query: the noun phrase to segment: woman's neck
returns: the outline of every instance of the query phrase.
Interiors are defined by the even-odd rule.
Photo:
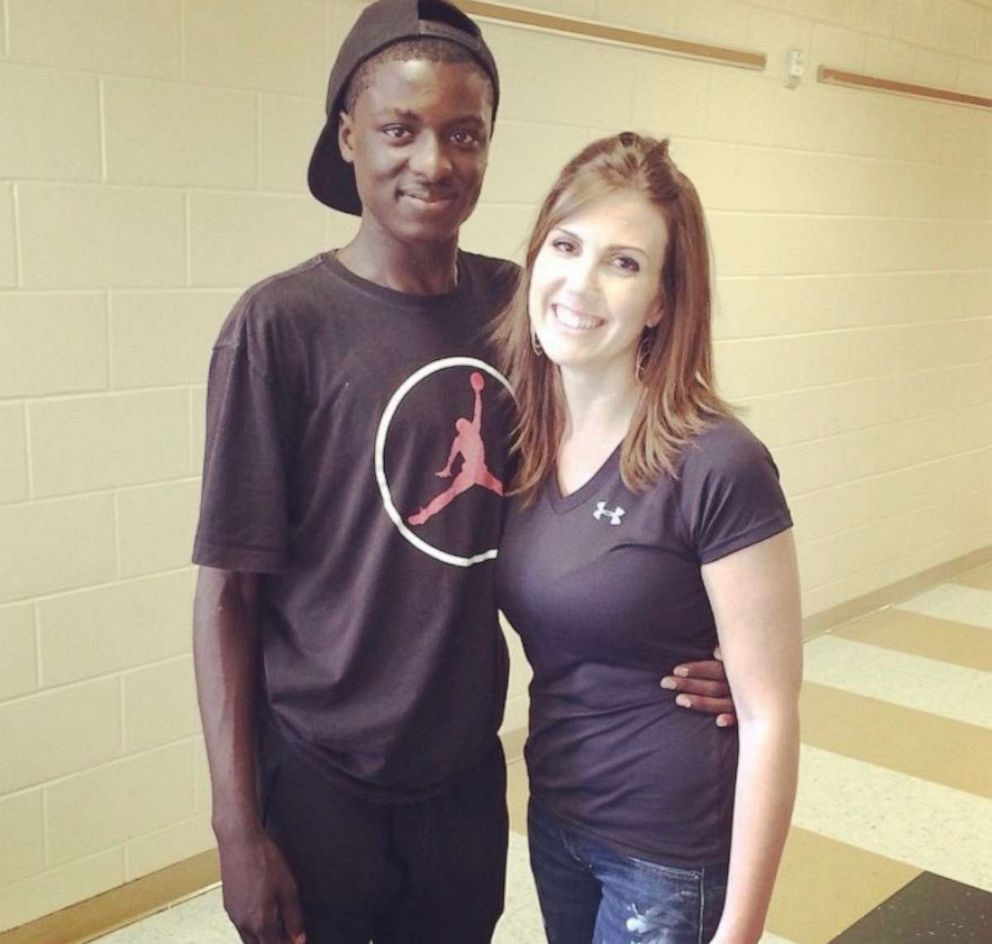
[[[590,480],[603,465],[627,433],[640,396],[639,386],[629,370],[610,379],[600,372],[594,377],[566,369],[561,371],[565,405],[565,430],[556,455],[556,473],[560,494],[569,495]]]
[[[640,398],[641,389],[632,372],[623,365],[619,366],[624,369],[612,371],[612,376],[599,373],[593,376],[565,368],[561,372],[566,424],[563,444],[571,441],[609,441],[615,446],[626,434]]]

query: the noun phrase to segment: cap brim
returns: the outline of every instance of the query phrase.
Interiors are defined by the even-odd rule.
[[[315,146],[308,169],[308,186],[315,198],[330,208],[357,216],[362,215],[362,205],[358,195],[353,166],[344,160],[340,152],[337,130],[337,117],[335,113],[333,125],[331,119],[326,123]]]

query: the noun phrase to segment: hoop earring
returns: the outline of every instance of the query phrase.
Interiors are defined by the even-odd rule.
[[[538,357],[542,357],[544,353],[543,349],[537,336],[535,331],[531,328],[530,335],[531,345],[534,355]]]
[[[644,381],[644,371],[654,345],[655,336],[653,332],[649,333],[643,333],[639,342],[636,356],[634,373],[636,382],[643,385]]]

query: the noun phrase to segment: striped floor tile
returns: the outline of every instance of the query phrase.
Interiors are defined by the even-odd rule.
[[[926,615],[970,624],[992,630],[992,590],[963,585],[946,584],[900,604],[898,608]]]
[[[992,927],[992,894],[930,873],[924,873],[871,911],[835,940],[833,944],[879,944],[883,942],[945,942],[949,944],[988,944]]]
[[[802,739],[805,744],[858,759],[878,766],[984,797],[992,797],[992,729],[964,723],[806,681],[801,698]]]
[[[800,944],[826,944],[882,901],[890,897],[920,874],[919,869],[794,825],[789,834],[767,922],[769,931]]]
[[[805,645],[805,678],[809,681],[979,726],[992,726],[992,700],[989,696],[989,675],[982,671],[828,635],[813,640]]]
[[[927,871],[992,891],[992,800],[876,766],[804,744],[802,752],[799,793],[793,822],[798,826]]]
[[[992,633],[981,627],[921,614],[899,608],[891,607],[831,630],[830,638],[845,638],[908,654],[921,656],[986,672],[992,672]]]

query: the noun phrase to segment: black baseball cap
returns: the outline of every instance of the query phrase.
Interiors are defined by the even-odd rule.
[[[326,103],[327,120],[314,149],[308,169],[308,184],[313,195],[328,207],[361,216],[362,206],[357,190],[353,166],[342,159],[338,143],[339,116],[343,106],[344,93],[351,77],[363,62],[387,47],[403,40],[419,38],[439,38],[458,44],[470,52],[491,80],[493,88],[493,119],[499,102],[499,82],[495,61],[476,24],[468,16],[447,0],[376,0],[363,11],[342,44],[330,75]]]

